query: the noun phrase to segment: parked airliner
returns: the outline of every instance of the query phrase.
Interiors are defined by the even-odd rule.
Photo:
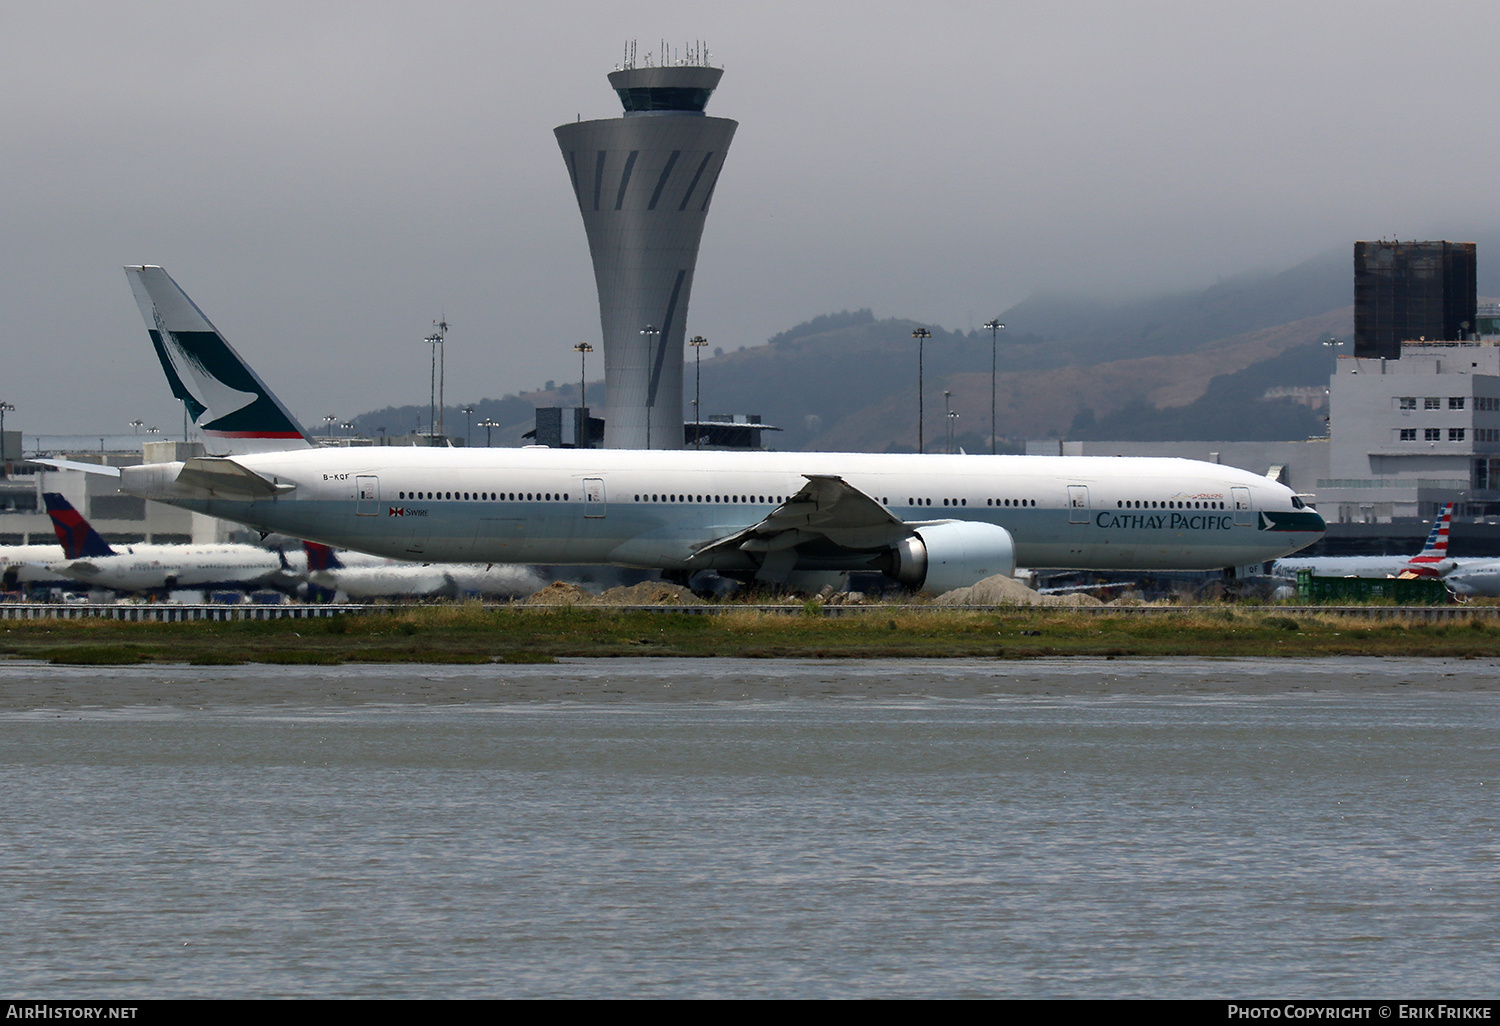
[[[305,543],[308,584],[354,601],[365,601],[379,598],[434,597],[457,598],[467,596],[514,598],[531,594],[543,587],[544,581],[529,567],[500,564],[428,564],[353,553],[338,553],[328,546],[315,543]]]
[[[1444,578],[1458,566],[1460,562],[1448,557],[1448,545],[1454,503],[1448,503],[1434,522],[1421,552],[1414,556],[1354,556],[1294,557],[1279,559],[1273,564],[1272,577],[1295,578],[1299,570],[1309,570],[1314,576],[1376,578],[1397,577],[1404,574]]]
[[[881,570],[909,588],[941,592],[1024,566],[1110,570],[1231,568],[1278,558],[1319,539],[1325,522],[1285,485],[1230,467],[1183,459],[650,450],[313,447],[295,420],[162,267],[131,266],[126,272],[169,382],[216,456],[119,469],[121,491],[252,526],[397,559],[443,562],[610,564],[688,574],[700,570],[796,587],[855,570]]]
[[[0,590],[11,591],[24,584],[73,584],[69,579],[48,570],[46,566],[63,558],[63,549],[58,545],[33,544],[0,547]]]
[[[243,544],[181,545],[155,544],[122,545],[119,550],[112,548],[61,494],[47,493],[43,497],[61,546],[62,558],[47,565],[50,572],[94,588],[125,592],[165,592],[175,589],[244,588],[263,586],[287,588],[296,582],[298,575],[284,571],[285,562],[273,551]]]
[[[1435,523],[1420,554],[1410,557],[1388,556],[1294,557],[1277,560],[1271,573],[1278,577],[1295,577],[1298,570],[1307,569],[1317,576],[1352,577],[1390,577],[1413,575],[1439,578],[1450,591],[1465,598],[1500,596],[1500,560],[1488,557],[1455,558],[1448,554],[1449,533],[1454,504],[1448,503]]]

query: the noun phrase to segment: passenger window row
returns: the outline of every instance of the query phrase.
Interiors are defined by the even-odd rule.
[[[1227,505],[1223,501],[1212,502],[1177,500],[1162,501],[1152,500],[1117,500],[1117,508],[1180,509],[1225,509]]]
[[[1007,499],[986,498],[986,506],[1035,506],[1037,500]],[[922,497],[924,498],[908,497],[908,505],[921,506],[932,506],[934,502],[933,498]],[[944,498],[940,501],[942,506],[967,506],[967,498]]]
[[[570,493],[525,493],[417,492],[400,491],[398,497],[404,500],[481,501],[567,501]]]
[[[644,493],[635,495],[634,502],[706,503],[747,504],[779,504],[785,501],[783,496],[749,495],[700,495]]]

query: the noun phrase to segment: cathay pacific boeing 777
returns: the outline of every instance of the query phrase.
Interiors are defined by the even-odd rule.
[[[319,447],[160,266],[132,266],[127,273],[170,384],[216,455],[121,469],[122,491],[271,531],[408,561],[623,565],[686,574],[702,569],[770,583],[807,584],[849,571],[880,570],[910,588],[941,592],[1024,566],[1108,570],[1229,568],[1278,558],[1315,541],[1325,529],[1320,515],[1274,480],[1235,468],[1184,459],[654,450]]]

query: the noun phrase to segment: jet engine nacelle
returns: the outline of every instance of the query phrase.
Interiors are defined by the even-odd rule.
[[[1015,568],[1015,549],[1013,537],[1006,529],[995,525],[968,521],[951,521],[917,528],[914,535],[896,545],[893,578],[912,589],[938,594],[957,588],[970,586],[985,578],[999,574],[1011,577]]]

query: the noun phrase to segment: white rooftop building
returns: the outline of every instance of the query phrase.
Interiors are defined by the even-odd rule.
[[[1338,522],[1387,521],[1394,517],[1431,517],[1448,501],[1459,502],[1473,515],[1489,512],[1489,504],[1500,500],[1500,347],[1493,342],[1403,342],[1400,360],[1341,356],[1330,384],[1330,438],[1328,476],[1316,481],[1316,505],[1328,520]]]

